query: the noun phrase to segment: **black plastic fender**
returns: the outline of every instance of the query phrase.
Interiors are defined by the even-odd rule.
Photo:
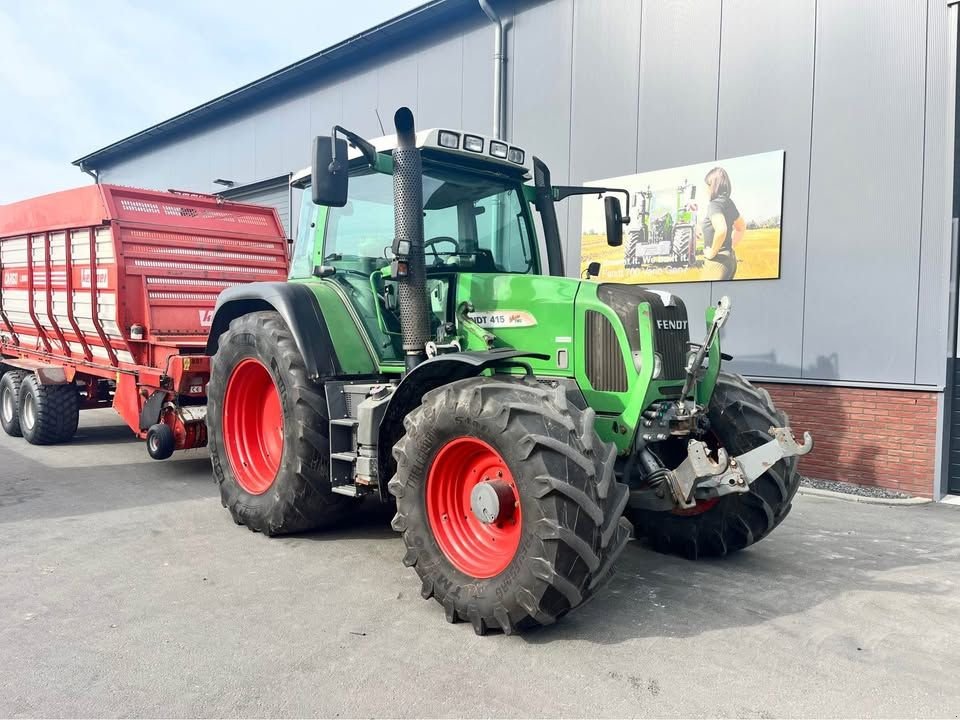
[[[206,350],[208,355],[213,356],[218,348],[220,336],[228,329],[231,322],[238,317],[256,311],[275,311],[280,315],[289,329],[304,360],[308,377],[313,380],[340,375],[342,370],[330,337],[328,328],[315,295],[307,286],[297,283],[273,282],[258,282],[227,288],[218,297]]]
[[[516,365],[522,363],[523,358],[549,359],[549,355],[510,348],[501,348],[484,351],[470,351],[438,355],[418,365],[406,374],[391,397],[384,414],[378,433],[378,481],[380,497],[385,501],[389,496],[387,485],[393,472],[392,447],[404,432],[403,419],[412,410],[421,404],[423,396],[428,391],[452,382],[481,374],[484,370],[499,365]]]

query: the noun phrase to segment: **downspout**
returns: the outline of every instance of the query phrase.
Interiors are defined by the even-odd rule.
[[[479,5],[490,21],[496,24],[494,50],[494,113],[493,134],[496,139],[504,139],[503,125],[504,109],[504,85],[503,81],[504,59],[504,23],[487,0],[479,0]]]
[[[98,171],[87,168],[84,163],[80,162],[78,166],[81,171],[86,174],[93,178],[95,185],[100,183]]]

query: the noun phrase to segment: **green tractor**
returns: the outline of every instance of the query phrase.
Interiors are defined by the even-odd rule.
[[[223,501],[237,523],[268,535],[306,531],[346,520],[361,498],[370,496],[397,507],[392,527],[403,535],[405,564],[416,569],[424,596],[442,603],[448,622],[469,621],[479,635],[495,628],[509,634],[553,622],[594,594],[634,530],[659,550],[695,557],[725,555],[762,539],[786,517],[798,485],[795,457],[810,450],[810,437],[799,446],[766,392],[722,370],[718,332],[730,311],[726,299],[706,311],[706,340],[691,344],[685,305],[675,295],[628,285],[602,284],[565,277],[555,203],[574,194],[604,194],[609,243],[621,244],[624,221],[617,190],[552,186],[547,165],[533,157],[532,178],[524,150],[491,138],[445,129],[416,133],[410,110],[395,113],[396,135],[371,142],[339,126],[314,142],[312,169],[292,181],[305,190],[289,282],[239,285],[220,295],[207,351],[213,356],[207,416],[212,463]]]

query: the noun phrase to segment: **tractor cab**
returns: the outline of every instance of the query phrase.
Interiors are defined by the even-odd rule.
[[[526,183],[531,177],[524,150],[481,135],[434,129],[416,133],[416,145],[422,156],[423,227],[425,281],[430,302],[430,335],[443,342],[446,324],[454,321],[454,302],[457,278],[462,275],[542,275],[544,270],[530,203],[536,191]],[[290,275],[292,280],[326,278],[338,285],[358,314],[382,363],[402,362],[403,356],[394,247],[395,223],[392,151],[397,147],[395,134],[370,141],[377,154],[374,163],[355,146],[348,149],[349,194],[341,206],[314,203],[310,168],[296,174],[291,183],[303,191]]]

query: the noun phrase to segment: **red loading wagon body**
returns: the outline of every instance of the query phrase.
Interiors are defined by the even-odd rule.
[[[36,374],[44,384],[75,383],[84,408],[111,403],[140,437],[145,436],[144,413],[158,406],[160,420],[174,426],[178,447],[194,446],[206,438],[186,438],[183,426],[203,413],[180,408],[203,405],[209,362],[203,353],[217,296],[225,288],[246,282],[285,280],[287,273],[287,242],[275,209],[222,201],[212,196],[151,191],[107,185],[93,185],[34,198],[0,207],[0,362]]]

